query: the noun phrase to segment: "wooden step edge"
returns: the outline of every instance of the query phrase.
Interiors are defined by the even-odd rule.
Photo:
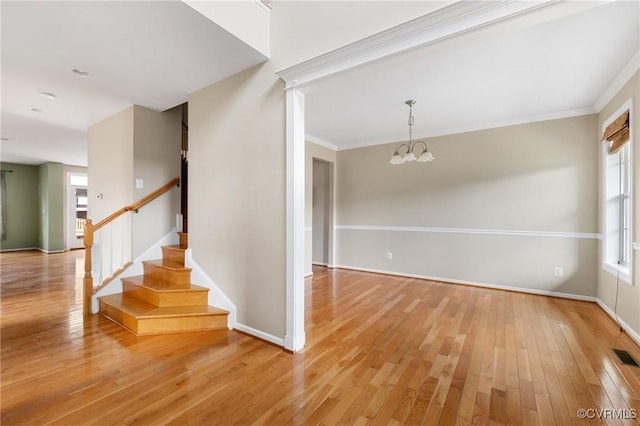
[[[207,305],[192,305],[165,307],[159,307],[137,299],[127,301],[122,293],[99,297],[98,300],[138,320],[142,319],[159,318],[171,318],[195,316],[206,316],[229,315],[229,311]],[[206,312],[188,312],[188,308],[195,309],[206,309]],[[179,312],[180,309],[187,309],[187,312]],[[214,310],[212,313],[208,310]],[[150,312],[156,311],[155,314]]]
[[[192,284],[191,283],[189,288],[176,288],[158,289],[139,281],[135,278],[145,276],[137,276],[135,277],[131,277],[123,278],[122,281],[157,293],[187,292],[208,292],[211,290],[208,288]],[[150,280],[147,276],[145,279]]]
[[[162,249],[167,249],[167,250],[184,252],[189,248],[183,247],[182,247],[179,245],[165,245],[167,246],[162,246]]]
[[[176,263],[175,264],[167,265],[162,264],[163,260],[159,259],[155,260],[152,260],[142,261],[143,264],[149,264],[157,267],[160,268],[172,271],[192,271],[192,268],[187,267],[180,265]]]

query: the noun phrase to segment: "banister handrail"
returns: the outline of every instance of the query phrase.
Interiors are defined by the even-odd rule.
[[[94,231],[101,228],[116,219],[120,216],[130,211],[136,211],[166,192],[174,186],[179,186],[180,182],[180,178],[174,178],[174,179],[160,188],[149,194],[130,206],[123,207],[105,218],[93,226]]]
[[[144,206],[168,191],[175,186],[179,186],[180,182],[180,178],[174,178],[173,180],[129,206],[123,207],[105,218],[94,225],[90,219],[86,220],[84,234],[85,260],[85,272],[83,282],[83,290],[84,294],[83,301],[83,311],[85,315],[91,314],[91,305],[92,297],[95,292],[93,285],[92,266],[92,255],[91,248],[94,242],[94,232],[112,222],[121,216],[128,212],[136,212]],[[108,279],[112,279],[125,270],[125,268],[120,268]]]

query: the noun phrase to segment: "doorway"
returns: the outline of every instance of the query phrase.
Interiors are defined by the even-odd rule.
[[[315,158],[313,158],[313,165],[312,220],[312,264],[317,265],[332,267],[334,266],[333,252],[334,204],[334,195],[333,180],[334,165],[333,163]]]
[[[88,184],[88,178],[86,173],[72,173],[68,173],[67,198],[67,234],[66,238],[67,242],[67,249],[70,250],[84,247],[84,227],[86,222],[87,216],[88,198],[87,194]]]

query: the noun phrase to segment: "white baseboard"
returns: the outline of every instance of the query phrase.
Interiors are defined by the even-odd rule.
[[[362,268],[344,265],[335,265],[336,268],[383,274],[404,277],[413,278],[457,284],[511,291],[524,293],[564,298],[568,299],[584,301],[596,302],[597,298],[593,296],[588,296],[572,294],[543,290],[493,284],[447,278],[412,274],[381,270]]]
[[[37,248],[35,249],[46,254],[63,253],[67,250],[64,249],[58,250],[51,250],[51,251],[40,248]]]
[[[312,261],[312,265],[327,267],[328,265],[328,263],[324,262],[320,262]]]
[[[305,274],[304,278],[305,277],[306,278],[310,277],[314,275],[313,272],[312,272]]]
[[[609,308],[606,304],[599,299],[595,302],[615,321],[619,323],[621,327],[622,327],[632,340],[634,340],[636,344],[640,345],[640,335],[636,331],[620,318],[616,318],[615,312]]]
[[[35,250],[46,254],[63,253],[68,250],[64,249],[58,250],[50,250],[52,251],[47,250],[37,247],[28,247],[24,248],[1,249],[0,252],[11,252],[24,251],[28,251]]]
[[[236,322],[235,327],[238,330],[253,336],[272,343],[276,344],[276,345],[284,347],[285,343],[284,339],[280,338],[248,326],[247,325]]]
[[[37,247],[26,247],[24,248],[19,248],[5,249],[1,249],[0,252],[8,252],[27,251],[36,250],[40,251],[41,250]]]

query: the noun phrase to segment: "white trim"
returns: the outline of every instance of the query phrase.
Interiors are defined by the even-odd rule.
[[[18,248],[4,249],[0,249],[0,252],[7,252],[26,251],[35,250],[43,253],[48,254],[62,253],[67,251],[71,251],[71,250],[65,249],[57,250],[53,250],[51,251],[43,249],[39,247],[28,247],[24,248]],[[77,250],[84,249],[84,247],[75,248],[72,250]]]
[[[399,25],[306,61],[276,72],[287,84],[287,88],[299,87],[348,69],[457,36],[517,17],[545,10],[551,7],[561,6],[566,9],[579,10],[593,6],[585,2],[569,2],[550,0],[540,0],[533,2],[502,1],[492,2],[460,1]]]
[[[312,261],[312,265],[322,266],[324,267],[328,267],[328,263],[324,262],[320,262]]]
[[[314,229],[311,227],[306,227],[305,230],[305,232],[310,232]]]
[[[593,107],[598,113],[605,107],[630,79],[640,68],[640,49],[631,59],[599,97],[594,104]]]
[[[494,235],[515,236],[538,237],[570,238],[583,239],[600,239],[600,234],[592,233],[563,232],[545,231],[530,231],[508,230],[483,229],[447,228],[423,227],[378,226],[362,225],[337,225],[335,229],[356,230],[380,231],[441,233],[458,234],[471,234]]]
[[[260,7],[270,14],[271,12],[271,7],[263,2],[262,0],[254,0]]]
[[[47,250],[40,248],[36,248],[36,250],[37,250],[44,253],[49,254],[62,253],[68,250],[65,249],[55,250]]]
[[[634,340],[636,344],[640,345],[640,335],[630,326],[625,322],[618,316],[617,320],[614,311],[609,308],[602,300],[598,299],[597,298],[596,302],[613,320],[618,322],[629,336],[633,340]]]
[[[442,130],[414,138],[416,139],[425,139],[471,132],[532,123],[582,116],[596,113],[595,109],[591,107],[578,109],[525,117],[473,126],[459,127]],[[396,139],[386,138],[359,143],[342,145],[336,149],[339,151],[388,144],[400,142]]]
[[[313,276],[314,275],[313,272],[308,272],[310,273],[305,274],[305,279]]]
[[[599,205],[600,213],[600,226],[603,231],[602,236],[603,246],[600,252],[602,270],[611,274],[629,285],[634,286],[634,264],[633,257],[630,259],[628,267],[622,267],[608,263],[606,259],[607,255],[606,239],[605,238],[607,226],[606,207],[606,175],[605,170],[608,153],[607,145],[604,141],[600,141],[601,149],[600,148],[601,155],[599,167],[601,178],[601,184]],[[634,158],[635,152],[634,140],[635,136],[634,119],[634,105],[633,98],[629,98],[613,113],[602,123],[601,130],[601,134],[603,134],[607,126],[620,116],[625,110],[629,110],[631,124],[630,129],[629,151],[630,163],[630,180],[629,199],[631,207],[630,235],[631,251],[632,253],[634,248],[632,239],[634,234],[634,226],[633,215],[635,211],[635,198],[634,194],[635,188],[634,180],[636,175]]]
[[[326,141],[322,139],[309,134],[305,134],[305,138],[308,142],[324,147],[333,151],[337,151],[339,149],[338,146],[332,143]]]
[[[294,352],[303,348],[305,343],[304,321],[305,275],[305,134],[305,119],[304,115],[305,103],[304,94],[297,89],[286,89],[286,96],[286,264],[286,332],[284,344],[285,348]]]
[[[508,286],[496,284],[486,283],[448,278],[421,275],[396,272],[392,271],[363,268],[345,265],[335,265],[336,268],[383,274],[402,277],[421,279],[440,282],[465,285],[502,290],[512,291],[531,294],[556,297],[584,301],[596,302],[597,298],[593,296],[589,296],[565,293],[546,290],[533,289],[521,287]]]
[[[36,247],[27,247],[25,248],[18,248],[4,249],[0,249],[0,253],[2,252],[6,252],[25,251],[29,251],[33,250],[42,251],[40,248]]]
[[[640,243],[636,242],[635,242],[631,244],[633,245],[632,246],[634,250],[640,250]]]
[[[267,341],[283,347],[285,346],[285,340],[283,339],[256,329],[241,323],[236,323],[235,329]]]

